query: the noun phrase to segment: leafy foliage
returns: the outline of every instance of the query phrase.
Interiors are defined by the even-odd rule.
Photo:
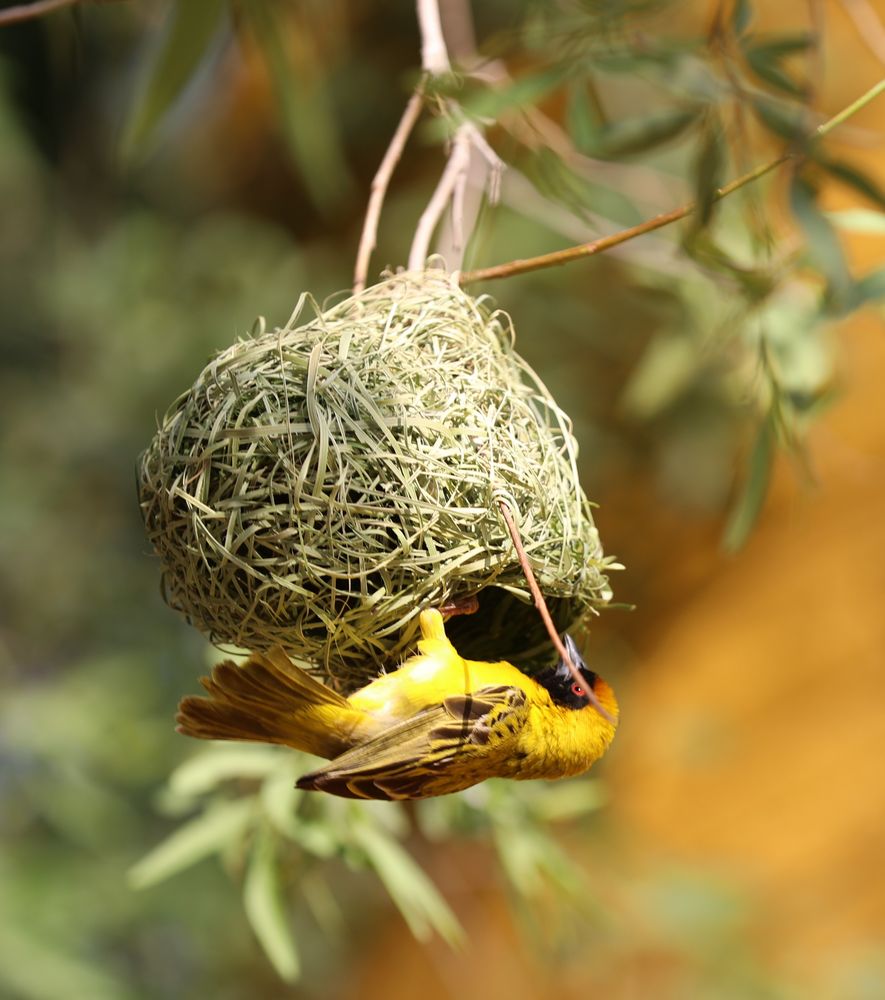
[[[322,899],[332,895],[328,871],[336,862],[373,869],[415,936],[423,941],[435,932],[454,947],[463,941],[463,931],[445,899],[401,843],[411,827],[401,805],[354,801],[301,792],[295,788],[296,778],[313,767],[313,758],[287,750],[219,744],[198,752],[171,774],[164,796],[165,810],[176,813],[199,811],[133,866],[129,877],[136,888],[146,889],[215,854],[234,872],[242,871],[244,907],[254,932],[275,968],[284,979],[295,980],[300,968],[294,933],[283,899],[282,872],[299,885],[306,880]],[[602,800],[595,782],[581,782],[581,794],[573,787],[544,795],[498,780],[468,794],[419,803],[415,815],[418,828],[435,837],[486,830],[494,837],[507,877],[526,905],[536,900],[550,881],[569,896],[578,892],[572,866],[549,832],[549,823],[579,818],[597,808]]]

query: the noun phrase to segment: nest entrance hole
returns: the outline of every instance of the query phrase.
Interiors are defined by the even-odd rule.
[[[455,615],[446,622],[446,632],[458,652],[467,659],[494,661],[507,660],[528,674],[535,673],[554,662],[558,658],[538,611],[534,606],[505,589],[492,585],[475,594],[480,605],[474,614]],[[545,600],[557,629],[561,632],[573,624],[581,609],[575,600],[545,596]]]

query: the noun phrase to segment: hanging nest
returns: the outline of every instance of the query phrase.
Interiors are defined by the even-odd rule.
[[[139,465],[139,496],[149,538],[162,561],[165,600],[216,642],[257,650],[280,644],[299,662],[349,691],[396,664],[414,643],[419,609],[478,594],[479,612],[453,618],[448,631],[465,656],[514,660],[529,671],[551,655],[497,501],[509,503],[557,626],[563,630],[610,598],[600,540],[576,473],[576,450],[567,419],[528,365],[513,351],[510,318],[466,294],[441,272],[397,275],[348,299],[296,327],[306,296],[285,328],[236,343],[216,357],[171,408]]]

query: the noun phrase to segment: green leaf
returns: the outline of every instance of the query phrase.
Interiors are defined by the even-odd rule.
[[[287,23],[278,16],[279,5],[272,0],[250,0],[239,8],[248,20],[271,79],[278,104],[281,129],[291,155],[315,204],[326,215],[336,215],[353,195],[354,183],[345,159],[336,127],[336,118],[327,89],[317,71],[310,79],[303,68],[296,65],[282,39],[286,37]]]
[[[801,148],[807,144],[806,117],[803,109],[793,104],[786,104],[779,100],[760,97],[753,97],[751,101],[751,107],[762,125],[772,133],[785,139]]]
[[[277,831],[290,839],[299,840],[303,823],[296,815],[298,803],[306,793],[295,787],[296,769],[288,764],[282,768],[278,768],[267,776],[261,787],[260,794],[261,805],[267,818]]]
[[[699,119],[703,109],[699,108],[680,109],[629,118],[600,127],[595,140],[585,151],[590,155],[603,158],[615,158],[643,152],[658,147],[682,134]]]
[[[723,535],[723,546],[727,551],[735,552],[743,546],[757,520],[767,493],[773,461],[775,436],[771,419],[766,419],[760,428],[749,460],[747,476],[743,488],[737,501],[733,507]]]
[[[885,267],[872,272],[857,281],[852,287],[849,298],[850,308],[855,309],[872,302],[885,299]]]
[[[828,173],[840,181],[850,186],[874,204],[881,209],[885,209],[885,194],[874,180],[854,166],[841,161],[818,158],[816,162]]]
[[[653,418],[673,402],[691,383],[697,374],[703,362],[699,347],[688,336],[667,333],[660,334],[650,341],[639,361],[635,366],[622,396],[622,406],[625,413],[634,419],[644,420]]]
[[[804,52],[814,47],[817,43],[818,38],[815,32],[809,31],[798,31],[779,35],[753,35],[744,40],[742,47],[745,52],[752,51],[765,51],[779,58],[800,52]]]
[[[602,120],[588,92],[588,88],[581,81],[569,88],[567,106],[567,122],[570,135],[576,147],[583,150],[593,148],[598,144]]]
[[[279,769],[283,756],[267,747],[225,746],[207,748],[182,764],[170,776],[169,787],[172,794],[189,800],[204,794],[226,780],[249,778],[263,778]]]
[[[527,159],[523,167],[526,176],[539,192],[548,198],[565,206],[576,215],[586,218],[593,205],[593,192],[595,187],[576,174],[555,152],[543,146]]]
[[[570,63],[562,63],[537,73],[530,73],[516,79],[505,86],[485,87],[473,94],[462,99],[462,108],[474,118],[496,120],[505,112],[536,104],[574,72]]]
[[[752,50],[747,52],[747,61],[751,69],[758,77],[777,89],[796,97],[803,98],[807,96],[808,86],[794,80],[787,71],[782,68],[778,59],[765,50]]]
[[[251,853],[243,891],[244,908],[251,927],[271,963],[281,978],[288,982],[296,981],[300,972],[300,962],[291,927],[285,911],[279,879],[279,873],[273,837],[269,830],[263,828],[258,831]]]
[[[75,930],[72,943],[63,946],[53,941],[43,939],[44,935],[26,921],[20,925],[21,917],[4,915],[0,945],[0,995],[21,1000],[53,1000],[60,997],[85,998],[92,1000],[123,1000],[132,996],[131,985],[116,977],[106,965],[97,963],[90,948],[83,948],[84,936],[79,927]],[[87,910],[92,920],[97,919]]]
[[[576,820],[600,809],[607,801],[608,795],[602,782],[594,779],[583,780],[556,784],[550,782],[543,790],[544,794],[540,796],[534,806],[536,812],[543,823],[566,822]]]
[[[494,828],[495,844],[502,867],[515,890],[529,902],[539,896],[548,879],[566,896],[574,898],[585,898],[586,882],[583,874],[543,826],[522,820],[516,823],[496,822]]]
[[[129,872],[129,880],[134,888],[144,888],[155,884],[222,850],[245,833],[255,815],[252,801],[248,799],[217,804],[198,817],[180,827],[132,867]]]
[[[533,831],[526,830],[522,825],[511,828],[502,828],[496,824],[495,833],[495,844],[499,860],[509,881],[517,892],[528,900],[538,895],[543,885],[543,878],[539,863],[540,859]]]
[[[685,252],[705,268],[717,270],[739,284],[748,298],[753,301],[760,301],[767,297],[776,286],[778,279],[773,271],[762,267],[752,267],[736,259],[713,239],[709,231],[698,231],[688,230],[682,244]]]
[[[752,4],[749,0],[735,0],[731,14],[731,25],[735,35],[739,37],[744,35],[752,20],[754,15]]]
[[[415,937],[420,940],[427,940],[431,930],[435,930],[452,946],[461,945],[463,938],[463,931],[456,917],[429,878],[397,841],[368,822],[355,823],[352,834],[355,843],[365,854],[370,864],[381,880]]]
[[[837,307],[845,301],[853,284],[839,240],[833,228],[816,203],[816,192],[801,176],[795,175],[790,188],[790,207],[805,236],[806,244],[806,253],[809,259],[827,278],[830,296]]]
[[[333,827],[328,823],[317,821],[299,821],[297,826],[293,825],[283,832],[295,841],[307,852],[321,858],[332,857],[341,847],[340,838]]]
[[[717,192],[722,183],[726,160],[726,149],[721,126],[717,116],[713,116],[705,123],[702,140],[695,165],[695,187],[697,210],[694,221],[696,226],[703,228],[710,222],[717,200]]]
[[[878,212],[867,209],[848,209],[823,213],[837,228],[853,232],[877,235],[885,235],[885,212]]]
[[[332,938],[340,938],[345,930],[346,922],[342,907],[327,879],[320,875],[316,868],[311,868],[300,874],[298,885],[299,898],[304,902],[318,926],[325,936]]]
[[[748,64],[751,69],[758,77],[777,89],[796,97],[803,98],[807,96],[808,84],[797,82],[783,66],[784,57],[799,52],[806,51],[815,44],[815,34],[807,32],[798,33],[760,39],[756,36],[750,36],[742,41],[741,46]]]
[[[141,152],[159,122],[189,81],[219,29],[226,6],[226,0],[178,0],[168,16],[164,39],[156,55],[146,83],[129,117],[122,142],[122,155],[128,159]]]

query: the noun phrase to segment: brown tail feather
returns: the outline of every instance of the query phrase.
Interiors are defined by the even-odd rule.
[[[185,735],[205,739],[243,740],[283,744],[326,758],[335,757],[350,746],[349,736],[360,720],[361,714],[352,709],[344,698],[311,677],[292,663],[282,650],[277,648],[266,654],[254,654],[240,666],[229,660],[215,665],[210,676],[200,679],[209,697],[186,697],[181,701],[176,719],[178,731]]]

